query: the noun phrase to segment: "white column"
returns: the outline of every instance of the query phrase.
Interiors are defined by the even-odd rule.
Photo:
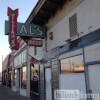
[[[28,55],[30,50],[30,48],[31,47],[27,46],[27,97],[30,98],[30,56]]]

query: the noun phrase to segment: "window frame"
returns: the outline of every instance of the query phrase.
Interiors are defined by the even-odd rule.
[[[79,55],[75,55],[73,56],[67,57],[60,59],[59,58],[60,70],[60,74],[66,74],[79,73],[84,73],[84,70],[82,71],[77,72],[79,71],[76,72],[73,72],[69,71],[69,73],[62,73],[61,70],[61,60],[66,59],[73,58],[71,57],[76,57],[81,55],[82,57],[82,61],[83,59],[83,55],[81,54],[77,54]],[[84,67],[84,61],[83,63],[83,69]]]
[[[21,69],[21,89],[27,89],[27,67],[28,66],[23,66]],[[24,88],[23,86],[23,82],[22,84],[23,78],[23,68],[25,68],[26,67],[26,81],[25,79],[26,83],[26,86]]]

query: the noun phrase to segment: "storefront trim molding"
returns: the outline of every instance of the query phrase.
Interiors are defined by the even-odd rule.
[[[44,99],[45,100],[46,100],[46,96],[45,85],[45,71],[44,62],[43,64],[43,73],[44,83],[43,81],[44,85],[43,87],[44,89],[44,95],[43,93],[44,97],[43,95]]]
[[[52,100],[53,100],[53,88],[52,77],[52,59],[50,59],[50,63],[51,73],[51,88]]]
[[[38,64],[39,70],[39,79],[38,86],[39,96],[39,100],[40,100],[40,64]]]
[[[84,48],[89,46],[100,42],[100,40],[99,40],[92,42],[82,46],[74,48],[74,49],[69,50],[65,52],[63,52],[60,54],[59,55],[59,56],[73,51]]]
[[[100,64],[100,61],[93,61],[91,62],[87,62],[85,63],[86,67],[88,65]]]
[[[84,72],[85,82],[86,90],[86,94],[88,94],[88,91],[87,80],[86,68],[85,59],[84,48],[82,48],[83,54],[83,58],[84,68]],[[88,96],[87,99],[88,100]]]
[[[51,70],[51,90],[52,100],[53,100],[53,91],[52,80],[52,59],[50,59],[50,65],[48,66],[44,66],[44,63],[43,66],[44,80],[44,100],[46,100],[46,85],[45,80],[46,82],[45,74],[46,76],[45,72],[45,69],[48,68],[50,68]]]

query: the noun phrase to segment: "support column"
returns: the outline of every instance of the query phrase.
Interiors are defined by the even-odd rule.
[[[30,56],[28,55],[29,53],[29,51],[30,49],[28,45],[27,48],[27,97],[30,98]]]

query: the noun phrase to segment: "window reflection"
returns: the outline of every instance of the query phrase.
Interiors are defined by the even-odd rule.
[[[22,70],[22,88],[26,89],[26,80],[27,76],[26,67],[23,67]]]
[[[82,72],[84,71],[83,58],[83,56],[81,55],[77,55],[79,56],[75,56],[73,57],[67,58],[60,60],[61,66],[61,74],[73,73],[77,73]]]
[[[13,86],[16,86],[17,78],[17,70],[14,70],[14,79]]]
[[[25,50],[17,56],[14,60],[14,65],[15,67],[24,63],[27,62],[27,51]]]

